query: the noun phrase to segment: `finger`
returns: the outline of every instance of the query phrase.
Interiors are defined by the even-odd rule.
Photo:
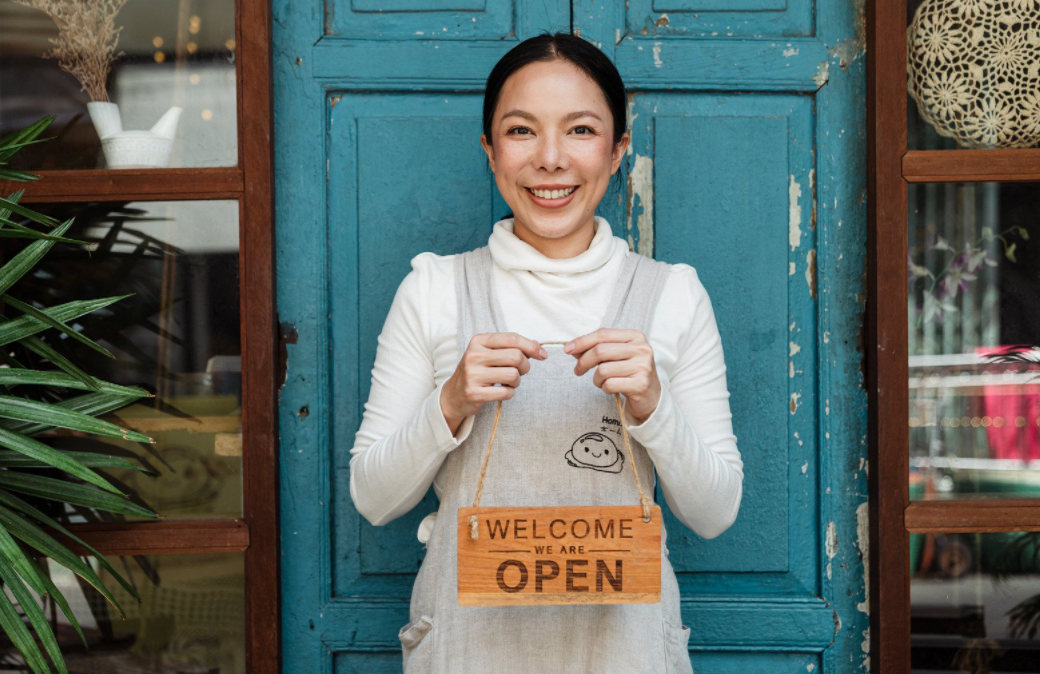
[[[582,353],[596,344],[604,342],[627,342],[636,341],[644,337],[640,331],[634,330],[610,328],[601,328],[590,333],[580,336],[569,342],[564,347],[564,351],[573,355]]]
[[[616,377],[627,377],[636,375],[642,370],[635,361],[629,360],[623,360],[621,361],[610,361],[602,363],[596,368],[593,377],[593,383],[599,388],[606,379]]]
[[[487,367],[481,369],[476,376],[476,381],[484,386],[492,386],[495,384],[501,384],[506,386],[515,387],[520,384],[521,375],[518,369],[514,367]]]
[[[530,369],[530,365],[528,357],[520,350],[516,348],[504,348],[500,349],[486,349],[481,354],[481,365],[488,366],[509,366],[518,368],[522,374],[526,374]]]
[[[638,355],[638,352],[631,343],[618,343],[604,342],[596,345],[581,354],[575,367],[575,373],[580,376],[589,370],[604,362],[630,359]]]
[[[536,341],[525,337],[514,332],[505,332],[501,333],[490,333],[485,336],[482,341],[483,346],[490,349],[507,348],[517,348],[530,358],[537,358],[542,359],[547,358],[547,353],[541,345]]]
[[[629,377],[612,377],[605,379],[602,383],[598,385],[605,393],[612,394],[619,393],[627,395],[638,393],[640,388],[640,382],[638,376],[631,376]]]

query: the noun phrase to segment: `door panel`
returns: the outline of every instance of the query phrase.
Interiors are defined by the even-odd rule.
[[[627,0],[626,34],[633,36],[662,37],[675,35],[705,37],[752,37],[765,35],[789,37],[811,35],[813,23],[813,4],[811,0]]]
[[[810,506],[815,472],[807,469],[817,456],[811,415],[815,368],[803,366],[813,360],[812,328],[814,308],[804,274],[789,275],[789,268],[814,248],[810,237],[800,237],[792,248],[791,199],[811,171],[811,100],[795,96],[746,97],[647,93],[635,96],[633,138],[634,163],[653,162],[652,194],[654,229],[640,228],[643,212],[633,216],[641,250],[653,250],[657,259],[694,265],[712,300],[729,364],[727,375],[738,446],[776,451],[743,451],[746,474],[756,476],[744,495],[738,520],[725,535],[707,545],[690,544],[696,535],[683,530],[688,543],[671,552],[677,572],[722,573],[722,578],[703,577],[689,582],[716,589],[735,592],[760,579],[734,573],[770,574],[771,592],[815,594],[814,554],[790,558],[791,547],[806,548],[805,533],[815,530]],[[793,203],[796,210],[811,200],[808,194]],[[678,521],[668,531],[685,529]]]
[[[607,194],[598,211],[640,253],[695,266],[712,299],[725,351],[735,431],[745,462],[745,497],[735,526],[714,540],[703,541],[671,515],[658,488],[697,673],[851,671],[864,668],[867,631],[863,557],[866,553],[865,397],[860,356],[864,227],[862,26],[858,7],[833,0],[670,0],[507,2],[476,0],[273,0],[279,315],[283,346],[280,416],[283,634],[285,672],[399,672],[401,659],[397,630],[407,622],[409,593],[425,551],[414,536],[420,519],[438,506],[433,490],[410,513],[382,527],[372,527],[355,511],[349,494],[349,453],[368,392],[376,340],[397,286],[418,252],[456,253],[482,245],[507,208],[495,189],[479,143],[483,83],[493,63],[521,39],[548,30],[574,30],[615,61],[629,89],[631,146],[622,165],[625,190]]]
[[[329,270],[331,281],[331,380],[337,391],[332,402],[334,437],[332,462],[342,488],[336,491],[332,549],[357,551],[333,560],[335,594],[391,591],[408,595],[424,552],[414,536],[421,518],[438,508],[434,491],[405,516],[378,528],[369,525],[354,509],[348,490],[350,451],[368,393],[377,339],[398,284],[414,255],[425,250],[443,254],[476,248],[487,241],[494,203],[490,187],[482,195],[472,187],[489,185],[480,145],[472,140],[475,132],[479,137],[481,100],[477,95],[410,93],[345,93],[329,110]]]

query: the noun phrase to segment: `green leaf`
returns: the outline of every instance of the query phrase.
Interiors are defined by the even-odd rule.
[[[27,627],[5,593],[0,598],[0,627],[25,659],[26,663],[35,674],[50,674],[50,669],[47,665],[39,648],[33,639]]]
[[[6,559],[36,592],[42,595],[47,591],[36,569],[29,565],[27,556],[7,530],[0,525],[0,558]]]
[[[11,209],[3,208],[3,204],[10,202],[18,202],[24,194],[24,190],[18,190],[7,197],[7,199],[0,199],[0,220],[5,220],[11,216]]]
[[[0,148],[4,148],[14,144],[35,138],[54,121],[55,116],[50,115],[44,117],[27,127],[0,138]]]
[[[123,495],[123,493],[95,472],[67,454],[54,449],[40,441],[13,431],[0,427],[0,445],[70,474],[112,493]]]
[[[90,545],[67,529],[58,522],[23,500],[8,492],[0,490],[0,503],[31,516],[41,523],[52,528],[66,536],[80,545],[94,556],[102,566],[111,573],[129,594],[136,600],[141,600],[135,588],[131,585],[112,567],[107,558]]]
[[[42,240],[29,245],[10,259],[0,270],[0,293],[6,293],[8,289],[31,269],[50,249],[53,245],[52,241]],[[72,225],[73,220],[69,219],[54,230],[56,235],[64,234]]]
[[[3,208],[9,209],[15,214],[20,215],[40,224],[52,227],[59,227],[59,223],[55,218],[40,213],[16,203],[7,200]]]
[[[134,470],[151,475],[159,475],[156,471],[121,457],[95,452],[86,452],[54,449],[64,455],[74,459],[85,466],[96,468],[110,468],[130,470]],[[19,468],[47,468],[50,464],[39,460],[33,459],[19,452],[11,450],[0,450],[0,466]]]
[[[152,475],[158,475],[157,472],[128,460],[120,457],[94,452],[84,452],[69,450],[55,450],[78,461],[84,466],[105,468],[128,469],[137,471]],[[11,450],[0,450],[0,466],[6,467],[29,468],[42,468],[51,465],[42,461],[31,458],[19,452]]]
[[[91,567],[65,546],[60,543],[38,526],[4,507],[0,507],[0,525],[33,548],[79,575],[99,591],[116,609],[124,620],[125,614],[116,600],[105,587]]]
[[[0,574],[4,579],[22,608],[23,612],[36,632],[53,664],[60,674],[69,674],[54,633],[51,628],[49,622],[35,599],[28,591],[22,581],[17,570],[0,557]],[[35,575],[36,571],[35,567],[26,564],[27,568]],[[45,592],[41,581],[41,595]]]
[[[0,557],[0,575],[6,583],[19,603],[24,613],[43,644],[44,649],[60,674],[68,674],[64,659],[48,621],[36,600],[28,591],[17,571],[7,561]]]
[[[63,323],[105,307],[129,296],[125,295],[86,301],[80,300],[73,301],[43,310],[47,314],[53,319]],[[49,327],[46,323],[32,316],[23,315],[13,319],[4,318],[4,322],[0,323],[0,345],[20,340],[28,336],[33,335]]]
[[[0,152],[0,156],[13,157],[19,151],[25,147],[45,142],[52,139],[53,137],[48,138],[44,138],[17,143],[7,146]],[[0,164],[6,164],[8,160],[0,160]]]
[[[42,570],[22,549],[6,529],[0,526],[0,575],[11,589],[27,617],[43,643],[52,661],[60,671],[66,671],[63,659],[49,624],[37,602],[25,589],[23,581],[41,597],[53,590],[53,596],[59,605],[64,604],[63,611],[67,611],[68,606],[61,594]],[[83,636],[76,623],[77,630]]]
[[[55,403],[60,407],[92,416],[98,416],[107,412],[124,407],[129,402],[134,402],[123,395],[98,392],[85,394]],[[44,423],[35,423],[0,419],[0,426],[25,435],[35,435],[52,430],[57,426]]]
[[[1017,263],[1017,260],[1015,258],[1015,250],[1018,243],[1012,243],[1006,248],[1005,253],[1006,258],[1013,263]]]
[[[11,169],[0,168],[0,180],[7,180],[23,182],[32,182],[37,180],[40,178],[37,174]]]
[[[27,557],[27,561],[34,567],[43,582],[48,593],[59,607],[67,618],[72,626],[80,637],[85,647],[87,647],[88,643],[79,623],[65,598],[49,577],[32,557]]]
[[[46,139],[36,140],[41,133],[54,121],[55,116],[46,116],[27,127],[21,130],[0,138],[0,163],[5,163],[15,154],[17,150],[26,145],[36,142],[40,142]]]
[[[81,381],[89,388],[95,387],[94,378],[67,359],[55,349],[36,336],[30,336],[17,341],[28,349],[50,361],[54,365]],[[0,349],[0,352],[5,352],[5,349]]]
[[[89,242],[38,231],[25,225],[5,217],[0,217],[0,227],[6,226],[6,229],[0,229],[0,237],[7,238],[24,238],[79,245],[89,245]]]
[[[93,434],[153,444],[154,440],[146,435],[93,417],[58,405],[31,400],[15,396],[0,395],[0,417],[46,424]]]
[[[119,497],[91,486],[74,483],[64,480],[14,471],[0,471],[0,485],[5,485],[9,490],[48,499],[71,503],[115,513],[157,519],[156,513],[137,505],[125,498]]]
[[[0,385],[12,386],[19,385],[40,385],[66,389],[88,390],[85,383],[65,373],[53,371],[45,371],[16,367],[0,368]],[[98,391],[124,396],[130,400],[154,396],[143,388],[123,386],[91,377]]]
[[[0,298],[15,309],[35,318],[58,330],[101,354],[114,359],[114,355],[106,349],[66,324],[53,318],[48,314],[7,294],[2,294]]]

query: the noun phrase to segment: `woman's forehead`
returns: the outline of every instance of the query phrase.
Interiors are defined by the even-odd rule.
[[[601,118],[608,113],[607,101],[598,84],[582,70],[569,61],[555,60],[547,62],[537,62],[526,65],[510,75],[502,88],[498,102],[499,114],[503,117],[510,112],[520,110],[528,113],[535,118],[568,116],[583,110],[591,111]]]

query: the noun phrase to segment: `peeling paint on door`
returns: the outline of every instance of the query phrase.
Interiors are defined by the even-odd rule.
[[[629,192],[628,217],[627,228],[629,232],[628,238],[630,247],[645,255],[652,255],[653,247],[653,160],[646,156],[637,154],[632,168],[629,174]],[[638,241],[633,238],[633,229],[635,229]],[[638,207],[639,213],[635,214]]]
[[[800,245],[801,231],[802,208],[799,202],[802,193],[800,184],[796,180],[794,174],[790,175],[789,191],[789,245],[793,251]]]

